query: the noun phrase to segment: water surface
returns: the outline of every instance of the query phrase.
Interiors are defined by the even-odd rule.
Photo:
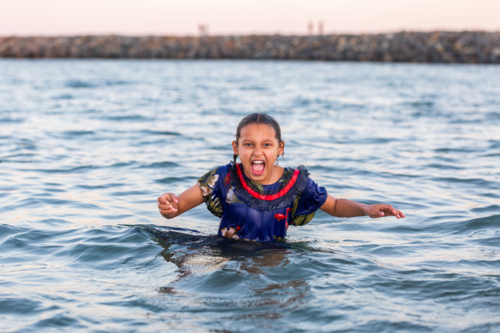
[[[239,331],[412,332],[442,331],[487,332],[500,331],[500,66],[490,66],[234,61],[0,60],[0,332],[65,331]],[[280,122],[286,146],[284,166],[306,165],[314,179],[333,195],[366,203],[387,202],[405,212],[407,219],[334,218],[320,211],[309,225],[289,229],[288,242],[277,245],[236,242],[215,237],[219,220],[201,206],[173,220],[164,220],[157,211],[156,197],[164,192],[180,193],[215,165],[226,164],[232,157],[231,143],[239,119],[251,112],[268,112]]]

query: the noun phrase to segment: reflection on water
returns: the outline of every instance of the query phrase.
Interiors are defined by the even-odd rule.
[[[218,297],[228,296],[231,306],[259,311],[263,308],[274,308],[261,313],[246,314],[242,316],[252,321],[259,318],[276,319],[285,316],[282,311],[293,310],[306,303],[309,290],[308,282],[303,278],[277,283],[270,283],[266,277],[269,273],[269,269],[278,270],[290,264],[288,257],[298,255],[293,253],[294,244],[263,244],[238,240],[228,239],[224,237],[189,234],[194,231],[167,228],[162,230],[154,229],[147,230],[164,249],[160,254],[166,261],[177,266],[177,277],[167,285],[158,288],[158,293],[188,296],[211,295]],[[220,277],[222,271],[224,275],[236,275],[236,278]],[[303,251],[308,247],[303,244],[298,244]],[[243,287],[239,277],[244,279]]]
[[[485,66],[237,61],[202,61],[0,60],[0,331],[9,331],[256,331],[431,331],[498,331],[500,298],[499,240],[500,220],[500,94],[500,66]],[[178,193],[196,183],[197,179],[213,166],[226,164],[232,157],[231,143],[237,123],[244,115],[257,111],[269,112],[280,122],[286,146],[286,166],[306,165],[314,180],[334,195],[368,203],[389,202],[405,212],[407,219],[332,218],[320,211],[309,225],[289,228],[286,244],[267,244],[230,240],[216,236],[219,221],[202,206],[170,221],[157,214],[156,197],[166,191]]]
[[[260,268],[267,267],[276,267],[285,266],[288,262],[286,255],[293,246],[287,243],[269,244],[265,244],[240,240],[234,240],[219,236],[210,236],[192,235],[186,234],[187,230],[177,229],[179,231],[163,231],[156,229],[147,229],[164,249],[160,254],[166,261],[174,263],[179,269],[180,275],[179,277],[182,278],[199,273],[203,274],[224,269],[229,269],[224,264],[234,260],[237,263],[238,271],[243,271],[255,274],[263,274]],[[173,244],[175,249],[170,249]],[[183,247],[179,248],[179,242]]]

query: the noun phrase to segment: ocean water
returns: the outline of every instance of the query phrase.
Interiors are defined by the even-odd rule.
[[[235,332],[276,331],[285,332],[500,332],[500,66],[304,62],[218,61],[16,60],[0,60],[0,332],[70,331],[75,332],[156,332],[160,331]],[[290,228],[287,243],[275,245],[231,241],[215,236],[219,220],[201,206],[171,221],[159,216],[155,199],[164,192],[179,193],[196,183],[197,179],[212,167],[227,163],[232,157],[231,144],[238,121],[250,112],[268,112],[280,122],[286,146],[284,166],[307,165],[313,179],[335,196],[367,203],[386,202],[405,212],[407,219],[334,218],[320,211],[309,225]]]

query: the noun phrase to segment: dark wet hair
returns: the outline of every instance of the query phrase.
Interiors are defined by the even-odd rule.
[[[273,117],[266,114],[260,113],[252,113],[252,114],[245,116],[238,124],[235,136],[237,145],[241,135],[241,130],[246,126],[252,124],[265,124],[271,126],[274,130],[276,135],[276,139],[277,139],[280,145],[282,141],[281,136],[281,130],[279,125],[277,121]],[[233,154],[233,159],[236,164],[236,159],[239,155]],[[282,157],[284,160],[284,151]]]

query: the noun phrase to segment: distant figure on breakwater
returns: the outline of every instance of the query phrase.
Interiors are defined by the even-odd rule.
[[[323,35],[324,31],[324,26],[323,21],[319,21],[318,24],[318,35]]]
[[[198,25],[199,35],[202,36],[207,36],[208,34],[208,24],[200,24]]]

